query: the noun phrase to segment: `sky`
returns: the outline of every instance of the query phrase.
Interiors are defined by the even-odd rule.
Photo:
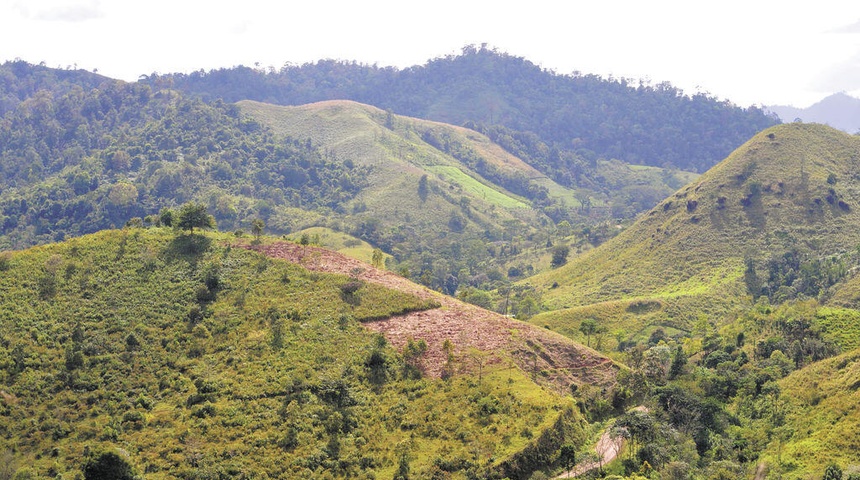
[[[153,0],[0,0],[0,61],[19,59],[52,67],[81,68],[132,82],[144,74],[198,71],[239,65],[281,68],[286,64],[301,64],[322,59],[336,59],[403,68],[426,63],[430,59],[460,53],[465,45],[486,45],[562,74],[581,73],[646,80],[654,84],[666,81],[690,94],[704,92],[739,105],[789,105],[805,107],[832,93],[845,92],[860,97],[860,2],[841,0],[798,2],[763,0],[700,2],[665,0],[530,0],[526,2],[470,0],[420,2],[377,0],[233,1]]]

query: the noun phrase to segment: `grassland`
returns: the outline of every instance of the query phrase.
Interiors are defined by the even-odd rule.
[[[542,292],[546,308],[559,311],[533,320],[570,333],[586,307],[601,309],[601,304],[614,311],[643,302],[658,302],[662,307],[645,320],[637,320],[627,313],[609,327],[638,330],[643,325],[667,324],[682,329],[701,314],[715,321],[729,320],[737,308],[750,307],[752,298],[744,282],[744,260],[751,259],[759,272],[766,271],[766,261],[794,248],[813,258],[850,254],[860,242],[860,185],[854,175],[860,165],[857,138],[822,125],[793,124],[777,126],[760,133],[711,170],[640,217],[635,224],[605,244],[586,253],[562,267],[525,280]],[[571,320],[562,320],[565,310]],[[600,318],[615,318],[607,312]]]
[[[427,169],[438,175],[443,181],[460,186],[467,191],[493,205],[505,208],[528,208],[528,204],[509,195],[494,189],[480,182],[474,178],[468,175],[459,168],[454,166],[434,166]]]
[[[318,273],[229,245],[234,236],[224,234],[182,235],[158,228],[107,231],[62,243],[6,254],[0,260],[0,418],[0,451],[8,451],[23,475],[75,477],[90,454],[121,449],[135,469],[148,478],[240,476],[247,478],[390,478],[407,463],[414,476],[425,478],[442,469],[454,478],[490,475],[527,446],[533,446],[566,415],[562,440],[580,441],[580,419],[570,412],[571,401],[544,390],[515,369],[487,368],[480,380],[466,372],[447,381],[416,378],[409,362],[380,337],[361,327],[361,320],[435,305],[412,295],[368,283],[347,291],[348,276]]]

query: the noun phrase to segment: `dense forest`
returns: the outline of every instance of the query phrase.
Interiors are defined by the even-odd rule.
[[[5,186],[0,196],[0,224],[6,246],[20,247],[123,225],[132,218],[153,215],[166,206],[174,206],[192,199],[205,201],[224,228],[248,228],[251,218],[268,218],[288,208],[334,208],[353,196],[361,187],[368,172],[347,162],[334,162],[305,141],[276,138],[264,127],[239,115],[238,107],[221,102],[205,103],[168,90],[153,91],[148,85],[107,80],[88,90],[77,84],[39,80],[47,71],[41,67],[13,64],[4,66],[4,71],[17,70],[17,75],[6,78],[10,92],[23,92],[25,98],[7,97],[9,109],[0,122],[0,176]]]
[[[460,54],[434,59],[423,65],[403,69],[329,60],[301,65],[286,65],[278,70],[240,67],[187,74],[152,75],[143,81],[153,85],[166,85],[210,99],[218,98],[231,102],[247,99],[286,105],[296,105],[331,99],[349,99],[390,110],[394,113],[456,124],[471,122],[488,126],[502,126],[518,132],[531,132],[553,148],[574,152],[586,159],[618,159],[628,163],[674,168],[702,173],[715,164],[755,133],[780,121],[755,107],[742,108],[704,93],[689,95],[667,83],[652,85],[642,81],[578,73],[562,74],[545,70],[525,59],[483,47],[466,46]]]

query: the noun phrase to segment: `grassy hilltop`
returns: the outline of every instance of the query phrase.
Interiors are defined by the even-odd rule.
[[[779,302],[802,296],[827,298],[835,289],[830,286],[848,277],[848,268],[856,262],[856,248],[860,240],[860,184],[856,175],[860,161],[860,140],[823,125],[788,124],[771,128],[759,134],[697,180],[660,203],[619,236],[562,267],[526,280],[540,289],[550,312],[535,318],[534,322],[576,331],[579,319],[593,317],[638,332],[655,323],[688,332],[700,314],[717,321],[736,309],[749,308],[754,297],[766,296],[770,301]]]

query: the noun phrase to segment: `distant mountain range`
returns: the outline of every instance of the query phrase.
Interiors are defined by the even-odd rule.
[[[798,119],[804,122],[823,123],[852,134],[860,132],[860,100],[844,93],[837,93],[827,97],[816,103],[806,108],[798,108],[791,106],[768,106],[764,109],[775,114],[785,122],[791,122]]]

